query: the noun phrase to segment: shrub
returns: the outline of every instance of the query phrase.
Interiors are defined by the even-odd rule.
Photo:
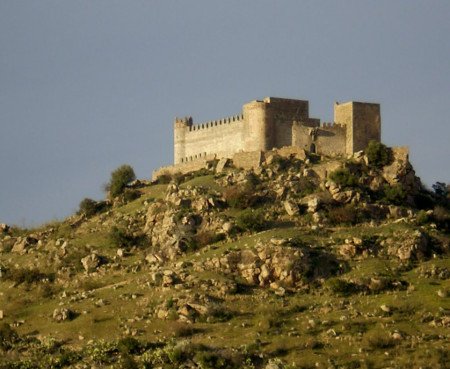
[[[122,195],[122,198],[125,203],[130,202],[134,200],[135,200],[141,196],[141,194],[138,190],[130,189],[125,189]]]
[[[122,165],[116,169],[111,173],[111,177],[109,182],[106,187],[109,192],[111,198],[114,198],[123,193],[127,185],[136,178],[134,171],[132,167],[128,165]]]
[[[0,350],[6,350],[10,349],[13,345],[15,343],[19,340],[19,337],[16,331],[11,328],[8,323],[2,323],[0,326]]]
[[[198,329],[195,328],[188,324],[183,324],[175,327],[174,332],[174,336],[177,338],[184,338],[192,336],[198,332]]]
[[[450,230],[450,211],[444,207],[440,206],[436,206],[433,212],[433,220],[435,221],[439,228],[441,228],[445,230]]]
[[[403,185],[398,184],[398,185],[391,186],[389,185],[385,185],[383,189],[383,196],[382,201],[387,203],[389,204],[400,205],[404,204],[404,202],[406,198],[406,193],[402,186]]]
[[[42,281],[46,281],[53,282],[55,278],[55,273],[43,273],[37,269],[33,269],[19,268],[17,269],[11,269],[7,270],[5,274],[5,278],[14,281],[16,285],[24,284],[29,285],[35,283],[41,282]]]
[[[353,187],[357,185],[358,181],[356,177],[350,172],[348,168],[343,168],[335,170],[331,174],[330,172],[329,178],[339,186],[344,187]]]
[[[261,231],[268,227],[268,223],[265,219],[263,210],[257,209],[259,210],[246,209],[239,214],[236,220],[236,223],[239,228],[243,230],[256,231]]]
[[[222,233],[218,233],[218,234],[211,231],[205,231],[197,233],[194,237],[193,240],[197,248],[200,248],[220,241],[224,239],[225,235]]]
[[[109,233],[109,241],[114,247],[121,248],[129,249],[134,246],[139,246],[143,244],[145,240],[145,236],[135,236],[131,234],[124,229],[113,226]]]
[[[194,356],[194,361],[199,364],[202,369],[222,369],[231,368],[231,366],[227,359],[221,356],[217,353],[211,352],[199,352]]]
[[[332,208],[328,211],[327,217],[329,222],[334,225],[338,225],[342,224],[347,225],[354,225],[358,223],[361,219],[360,220],[361,213],[352,205],[348,204],[343,206]]]
[[[98,202],[89,198],[85,198],[80,202],[79,207],[78,215],[79,214],[83,214],[87,216],[88,217],[90,217],[94,215],[99,211],[99,207]]]
[[[169,173],[164,173],[158,176],[156,182],[158,184],[168,184],[172,182],[178,184],[182,183],[186,176],[178,172],[173,174]]]
[[[424,225],[430,222],[430,217],[425,210],[421,210],[417,213],[416,217],[416,221],[418,225]]]
[[[366,154],[368,158],[369,166],[376,168],[381,168],[386,165],[390,164],[392,160],[392,150],[383,144],[379,142],[375,141],[370,141],[365,150],[365,154]]]
[[[233,185],[225,189],[223,196],[230,207],[244,209],[248,207],[251,201],[250,200],[253,194],[252,190],[246,186]]]
[[[355,284],[351,282],[346,281],[342,279],[337,278],[333,278],[329,280],[328,279],[327,286],[331,292],[335,293],[335,294],[343,296],[347,296],[352,294],[358,291],[358,286]]]
[[[117,346],[119,351],[124,354],[137,354],[140,352],[141,348],[140,342],[136,339],[132,337],[126,337],[119,340]]]
[[[387,333],[378,331],[371,331],[366,334],[364,338],[364,343],[372,349],[384,349],[393,347],[396,343],[394,339],[390,337]]]

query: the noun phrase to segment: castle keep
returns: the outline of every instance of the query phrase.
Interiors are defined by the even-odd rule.
[[[154,176],[163,171],[174,172],[178,171],[183,172],[200,169],[202,164],[209,160],[224,158],[233,158],[239,153],[259,153],[286,147],[293,147],[302,149],[322,155],[347,155],[364,149],[371,140],[380,141],[381,133],[380,104],[358,102],[334,103],[334,123],[321,123],[319,119],[309,117],[309,101],[271,97],[267,97],[262,100],[255,100],[243,105],[242,112],[234,116],[195,125],[192,118],[176,118],[174,124],[174,166],[163,168],[155,172]]]

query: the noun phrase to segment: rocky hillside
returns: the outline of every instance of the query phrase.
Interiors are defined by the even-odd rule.
[[[28,230],[0,225],[0,368],[266,368],[449,368],[450,326],[450,209],[447,188],[442,185],[433,192],[424,189],[411,166],[405,149],[378,146],[347,158],[331,158],[281,151],[268,153],[260,166],[251,170],[234,169],[232,162],[211,163],[207,169],[185,175],[162,176],[156,181],[134,181],[118,196],[110,201],[84,203],[79,213],[63,221]]]

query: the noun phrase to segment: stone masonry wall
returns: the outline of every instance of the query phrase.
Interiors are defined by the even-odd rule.
[[[238,151],[243,149],[244,123],[244,117],[242,115],[195,125],[186,126],[180,129],[184,131],[182,134],[183,138],[174,143],[180,146],[179,151],[179,156],[174,158],[176,164],[189,162],[198,159],[202,158],[207,155],[215,155],[219,157],[227,157]]]
[[[339,155],[345,154],[346,132],[346,126],[337,124],[324,124],[319,128],[317,129],[316,138],[316,151],[318,154],[330,156]]]

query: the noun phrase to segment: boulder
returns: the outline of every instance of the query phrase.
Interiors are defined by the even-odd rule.
[[[95,272],[100,265],[101,263],[101,258],[95,253],[93,253],[81,259],[81,262],[86,272],[89,273]]]
[[[288,215],[293,216],[299,214],[299,208],[297,204],[291,200],[287,200],[283,202],[284,207]]]
[[[314,196],[309,199],[307,203],[308,209],[306,210],[310,213],[316,213],[320,205],[320,200],[318,197]]]
[[[16,242],[13,246],[11,250],[11,252],[22,254],[23,254],[27,253],[30,248],[34,246],[38,243],[38,239],[28,236],[24,237],[19,237]]]
[[[405,239],[402,243],[398,248],[392,247],[390,249],[390,254],[394,253],[400,260],[405,261],[412,259],[416,260],[424,258],[428,252],[428,238],[424,234],[417,230],[412,238]]]
[[[216,173],[222,173],[227,166],[229,166],[230,162],[230,159],[226,158],[221,158],[217,164],[216,169]]]

